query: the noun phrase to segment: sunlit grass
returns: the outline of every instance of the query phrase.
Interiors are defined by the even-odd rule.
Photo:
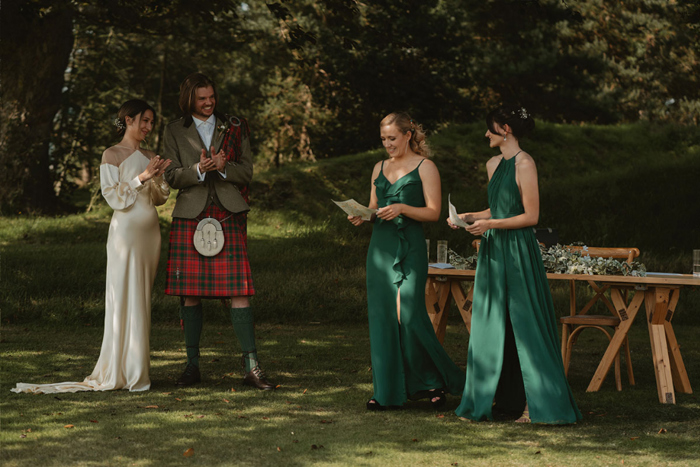
[[[639,320],[632,329],[631,344],[637,385],[617,392],[610,374],[599,393],[585,393],[585,388],[604,349],[595,334],[583,333],[575,349],[569,380],[585,419],[575,426],[517,426],[507,417],[484,423],[464,423],[452,413],[459,399],[449,396],[446,410],[435,413],[425,400],[408,404],[407,410],[372,413],[363,408],[372,391],[369,363],[369,341],[366,325],[259,325],[258,330],[260,355],[267,373],[280,386],[275,392],[261,392],[242,386],[237,345],[230,325],[206,325],[202,353],[203,384],[181,389],[172,384],[182,369],[184,354],[181,331],[174,325],[154,325],[152,335],[152,390],[133,394],[126,391],[48,395],[13,394],[8,391],[17,382],[79,380],[89,374],[100,350],[101,328],[84,326],[79,332],[10,326],[4,328],[2,371],[0,386],[2,465],[135,465],[340,465],[489,465],[691,465],[700,460],[697,440],[700,435],[700,404],[695,395],[677,394],[678,404],[671,406],[658,404],[646,326]],[[458,319],[450,321],[444,346],[460,366],[466,365],[467,331]],[[691,379],[700,371],[700,347],[694,343],[697,326],[676,328]],[[194,456],[186,459],[182,452],[194,447]]]
[[[249,251],[257,295],[252,300],[263,367],[281,388],[269,394],[242,387],[238,344],[226,311],[218,301],[206,301],[201,356],[204,383],[184,390],[172,384],[184,368],[184,342],[178,323],[178,299],[163,295],[169,226],[174,197],[158,209],[162,231],[161,261],[153,292],[151,352],[153,389],[139,394],[126,391],[32,396],[9,393],[16,382],[80,381],[91,372],[100,351],[104,305],[105,246],[111,211],[103,202],[91,212],[57,217],[15,217],[0,221],[0,305],[3,333],[0,343],[0,440],[2,465],[346,465],[678,465],[700,465],[700,405],[695,395],[677,394],[677,405],[659,405],[645,320],[638,318],[630,332],[636,387],[629,387],[623,374],[623,392],[616,392],[611,374],[597,394],[584,392],[608,340],[596,330],[583,333],[574,349],[569,379],[585,419],[574,427],[515,426],[509,418],[478,424],[463,423],[452,414],[459,398],[449,397],[446,411],[436,414],[425,400],[410,404],[410,410],[370,413],[363,408],[372,391],[367,328],[364,261],[372,227],[353,228],[330,200],[351,198],[367,203],[372,165],[383,157],[381,150],[256,173],[249,224]],[[541,124],[526,147],[537,160],[542,198],[542,225],[557,228],[562,241],[583,241],[596,246],[638,246],[649,270],[688,272],[690,252],[700,233],[695,177],[700,146],[694,128],[680,133],[672,128],[635,125],[608,127]],[[431,139],[446,194],[463,210],[483,209],[486,201],[484,164],[490,156],[480,125],[454,125]],[[696,337],[700,323],[700,291],[685,288],[673,321],[692,384],[700,372],[700,349]],[[445,347],[460,367],[466,364],[468,337],[457,311],[452,308]],[[428,239],[447,239],[452,249],[469,256],[472,237],[446,228],[443,221],[425,226]],[[557,313],[568,314],[568,284],[553,283],[552,288]],[[585,287],[576,294],[580,306],[587,300]],[[186,459],[182,453],[192,446],[195,455]]]

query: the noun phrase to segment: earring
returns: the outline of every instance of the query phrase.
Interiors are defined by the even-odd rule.
[[[507,139],[507,134],[506,134],[503,139],[503,141],[506,141]]]

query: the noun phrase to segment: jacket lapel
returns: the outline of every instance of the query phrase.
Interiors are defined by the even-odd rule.
[[[195,124],[193,122],[189,127],[185,128],[184,127],[185,137],[192,146],[194,150],[195,149],[197,153],[200,153],[202,149],[206,149],[197,129]]]
[[[212,143],[217,153],[221,148],[225,133],[225,130],[220,130],[219,127],[226,123],[218,118],[216,118],[216,125],[213,137],[212,138]]]

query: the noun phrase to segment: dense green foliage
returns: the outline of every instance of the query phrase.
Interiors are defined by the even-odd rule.
[[[381,0],[363,3],[352,0],[253,2],[213,0],[206,3],[145,1],[9,0],[3,4],[3,104],[0,197],[3,212],[51,211],[57,198],[68,205],[74,188],[96,185],[95,174],[102,150],[115,143],[112,121],[121,102],[139,96],[153,103],[161,119],[149,145],[159,151],[163,123],[178,117],[177,98],[179,82],[194,69],[204,71],[220,84],[220,110],[250,119],[258,164],[280,165],[297,160],[315,160],[369,149],[375,145],[377,121],[390,111],[405,109],[431,129],[444,122],[480,120],[486,110],[503,101],[520,100],[536,118],[554,122],[610,123],[658,120],[697,125],[700,114],[700,43],[698,39],[699,5],[691,0],[651,0],[571,2],[560,0]],[[52,41],[40,40],[48,30]]]

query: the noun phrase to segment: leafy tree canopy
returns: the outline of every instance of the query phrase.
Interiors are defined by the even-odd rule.
[[[560,0],[381,0],[361,3],[354,0],[282,0],[263,2],[212,0],[205,2],[142,0],[7,0],[2,2],[2,57],[0,75],[3,91],[0,162],[0,200],[3,212],[52,211],[77,187],[95,187],[101,151],[117,141],[111,123],[121,102],[137,96],[151,102],[158,112],[158,126],[148,144],[159,151],[163,123],[178,117],[177,96],[180,81],[192,71],[201,70],[219,83],[219,110],[250,119],[257,164],[276,164],[340,155],[377,146],[377,122],[388,112],[405,109],[431,130],[444,122],[478,120],[490,108],[504,101],[520,101],[534,116],[551,121],[613,123],[641,120],[666,121],[697,125],[700,117],[700,42],[698,38],[700,6],[692,0],[646,0],[573,2]]]

